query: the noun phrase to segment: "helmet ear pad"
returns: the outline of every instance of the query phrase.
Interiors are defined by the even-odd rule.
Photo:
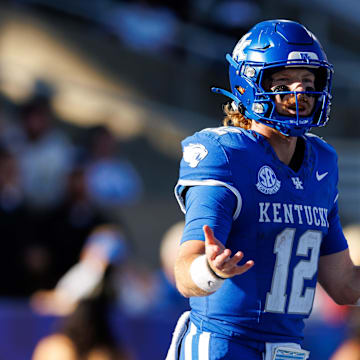
[[[315,75],[315,91],[322,91],[326,90],[329,91],[329,89],[327,89],[328,85],[328,80],[329,74],[328,76],[328,71],[326,68],[320,67],[322,68],[313,69],[313,71]]]

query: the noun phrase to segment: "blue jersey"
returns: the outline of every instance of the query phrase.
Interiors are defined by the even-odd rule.
[[[316,287],[319,256],[331,254],[348,248],[340,224],[337,206],[337,184],[338,178],[337,157],[333,148],[316,136],[308,134],[304,135],[305,150],[302,164],[296,172],[279,160],[270,144],[262,135],[235,127],[222,127],[200,131],[182,142],[184,153],[180,168],[180,178],[174,192],[183,211],[190,211],[186,216],[186,225],[182,241],[193,240],[204,240],[202,225],[206,224],[215,228],[215,236],[234,253],[239,250],[243,251],[247,260],[253,259],[256,265],[245,273],[226,280],[218,291],[206,297],[194,297],[190,299],[192,321],[207,331],[217,332],[255,341],[280,342],[301,342],[303,335],[304,320],[311,312]],[[189,189],[205,189],[191,195]],[[216,200],[217,191],[220,195],[220,200]]]

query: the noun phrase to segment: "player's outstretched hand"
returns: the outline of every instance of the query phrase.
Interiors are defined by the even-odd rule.
[[[224,246],[214,235],[213,231],[209,226],[205,225],[203,229],[205,236],[205,252],[210,266],[215,273],[219,276],[223,278],[230,278],[234,276],[242,274],[250,269],[254,265],[254,261],[252,260],[247,261],[244,265],[238,265],[239,261],[241,261],[244,255],[241,251],[236,252],[231,258],[231,250],[224,247]]]

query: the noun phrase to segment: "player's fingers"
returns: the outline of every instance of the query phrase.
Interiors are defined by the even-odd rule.
[[[236,267],[236,274],[239,275],[244,273],[253,267],[255,263],[254,262],[253,260],[249,260],[245,264]]]
[[[233,257],[228,260],[227,265],[230,266],[236,266],[239,261],[241,261],[244,256],[243,252],[239,251],[235,253]]]
[[[216,256],[216,258],[212,261],[214,266],[219,269],[222,270],[226,264],[229,259],[231,255],[231,250],[227,249],[226,249],[220,253],[220,254]]]
[[[222,249],[219,246],[215,245],[209,245],[207,246],[206,247],[205,252],[207,256],[208,260],[213,261],[218,255],[222,253]]]

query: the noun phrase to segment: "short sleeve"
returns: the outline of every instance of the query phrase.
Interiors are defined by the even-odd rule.
[[[190,187],[186,193],[186,205],[185,226],[181,243],[190,240],[205,240],[202,226],[207,225],[211,227],[217,239],[225,245],[231,229],[233,221],[233,213],[236,207],[236,198],[232,192],[225,187],[201,186],[193,186],[195,187]]]
[[[233,183],[233,179],[226,150],[213,135],[203,131],[195,134],[182,142],[183,156],[180,164],[179,179],[175,187],[175,195],[182,211],[186,212],[184,200],[184,195],[189,187],[202,185],[226,187],[234,194],[237,199],[237,205],[233,215],[236,219],[241,209],[241,197],[239,192],[235,187]]]
[[[341,226],[338,211],[338,205],[336,200],[328,218],[329,224],[329,229],[328,233],[324,238],[321,247],[320,252],[320,256],[327,255],[342,251],[348,248],[348,245]]]
[[[217,138],[206,132],[200,132],[186,139],[182,143],[183,156],[180,165],[180,170],[179,179],[184,180],[203,180],[211,178],[221,181],[227,182],[231,181],[232,175],[230,170],[228,157],[224,148],[217,139]]]
[[[332,163],[329,164],[329,168],[333,167],[334,171],[334,185],[331,200],[333,204],[328,216],[329,229],[327,235],[324,237],[320,251],[320,256],[327,255],[342,251],[348,248],[348,245],[341,226],[339,213],[338,208],[338,190],[337,186],[339,177],[338,173],[337,156],[335,149],[328,147],[333,155],[331,159],[332,159]]]

